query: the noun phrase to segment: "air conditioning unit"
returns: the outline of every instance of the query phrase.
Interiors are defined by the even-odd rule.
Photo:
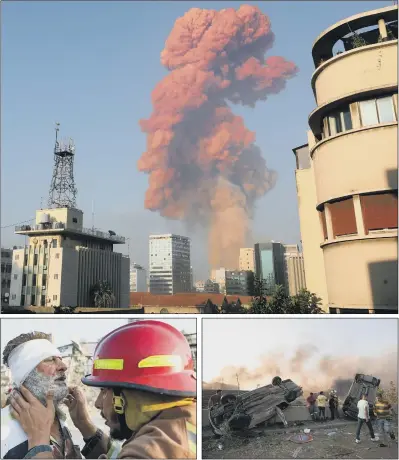
[[[47,265],[44,265],[43,268],[45,270],[47,270]]]
[[[45,290],[46,288],[46,286],[42,286],[42,290]]]

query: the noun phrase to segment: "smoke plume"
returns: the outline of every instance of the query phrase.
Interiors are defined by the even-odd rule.
[[[381,379],[381,387],[388,388],[391,380],[397,383],[397,354],[395,349],[377,357],[365,356],[352,356],[348,355],[338,356],[320,355],[317,347],[312,344],[305,344],[298,347],[290,359],[282,353],[273,353],[260,357],[260,365],[253,369],[231,366],[223,368],[219,376],[211,382],[223,382],[229,385],[237,384],[237,373],[241,389],[251,389],[271,383],[271,379],[277,375],[284,379],[289,378],[304,388],[305,392],[311,391],[315,392],[335,388],[340,396],[344,396],[348,389],[356,373],[370,374]]]
[[[230,109],[230,103],[254,107],[255,103],[283,90],[287,80],[298,72],[295,64],[277,56],[265,57],[266,51],[272,47],[274,39],[269,18],[255,6],[243,5],[237,10],[230,8],[219,11],[194,8],[177,20],[161,54],[161,62],[170,72],[154,89],[152,95],[153,112],[149,119],[140,121],[141,128],[147,135],[147,149],[138,161],[138,169],[149,174],[149,186],[145,198],[145,207],[168,218],[182,220],[191,225],[201,224],[208,228],[208,243],[209,260],[212,267],[236,267],[239,249],[247,244],[255,201],[275,185],[276,173],[268,169],[259,149],[255,144],[255,134],[246,128],[241,117],[234,115]]]

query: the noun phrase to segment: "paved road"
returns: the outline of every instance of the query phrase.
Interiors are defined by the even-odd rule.
[[[360,444],[355,443],[356,422],[348,422],[333,426],[328,423],[324,425],[314,425],[310,423],[296,428],[292,431],[286,430],[254,430],[244,437],[235,437],[221,440],[214,437],[208,428],[203,433],[203,459],[288,459],[292,458],[301,459],[334,459],[338,458],[347,459],[398,459],[398,445],[396,441],[391,448],[385,447],[379,447],[379,443],[375,443],[370,440],[366,429],[362,431]],[[291,435],[303,432],[303,428],[310,428],[314,440],[305,444],[296,444],[290,440]],[[398,435],[396,426],[396,437]]]

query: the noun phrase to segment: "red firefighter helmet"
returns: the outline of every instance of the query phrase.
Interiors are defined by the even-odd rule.
[[[196,379],[190,347],[184,335],[169,324],[153,320],[142,320],[125,325],[113,331],[100,340],[95,350],[92,370],[92,374],[82,378],[82,383],[89,386],[115,388],[135,389],[168,395],[189,397],[196,396]]]

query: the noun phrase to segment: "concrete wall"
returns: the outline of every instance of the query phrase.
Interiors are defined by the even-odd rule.
[[[328,297],[323,252],[319,244],[323,240],[321,227],[318,214],[316,210],[316,190],[313,169],[296,170],[296,179],[301,235],[304,261],[306,284],[307,289],[322,299],[322,303],[321,307],[328,312]]]
[[[78,283],[78,253],[75,249],[65,248],[65,246],[62,250],[62,274],[60,288],[60,305],[67,306],[74,306],[78,305],[78,293],[77,289]]]

